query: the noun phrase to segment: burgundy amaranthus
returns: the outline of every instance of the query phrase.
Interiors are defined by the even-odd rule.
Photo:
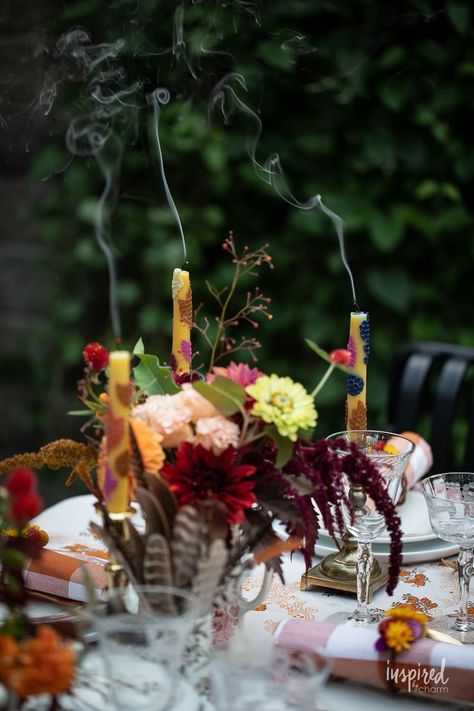
[[[362,487],[366,493],[374,502],[377,509],[384,517],[386,526],[390,534],[389,578],[386,589],[388,595],[392,595],[397,585],[402,561],[402,537],[401,522],[394,503],[388,496],[384,479],[372,461],[353,442],[348,444],[343,439],[334,441],[332,445],[340,450],[344,449],[349,452],[343,459],[345,473],[353,485]]]
[[[352,508],[344,490],[344,473],[354,485],[360,485],[374,502],[378,510],[384,517],[387,528],[391,535],[389,579],[386,592],[391,596],[397,584],[401,565],[402,539],[400,520],[393,502],[387,496],[384,479],[370,459],[352,443],[348,446],[344,440],[333,441],[322,439],[315,442],[300,440],[296,443],[293,456],[281,472],[274,465],[274,451],[254,452],[251,460],[258,470],[258,476],[272,483],[277,483],[296,514],[300,522],[286,521],[289,534],[301,535],[301,523],[305,538],[303,550],[306,566],[310,567],[313,551],[319,528],[317,519],[313,514],[312,498],[317,503],[325,527],[333,537],[344,530],[342,505]],[[265,486],[261,485],[257,497],[259,501],[265,505]],[[344,450],[349,453],[341,457],[337,450]],[[271,501],[267,507],[271,509]]]

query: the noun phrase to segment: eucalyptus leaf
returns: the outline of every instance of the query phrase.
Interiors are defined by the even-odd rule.
[[[279,468],[283,467],[289,460],[293,454],[294,444],[288,437],[282,436],[274,425],[270,424],[265,427],[265,430],[273,441],[277,447],[276,466]]]
[[[135,345],[133,349],[133,354],[136,355],[143,355],[145,354],[145,350],[143,341],[141,337],[140,337]]]
[[[202,381],[193,383],[193,388],[210,402],[225,416],[230,416],[241,411],[246,398],[246,394],[244,388],[234,381],[223,376],[219,376],[211,383]]]
[[[166,394],[174,394],[180,391],[180,389],[173,380],[171,372],[167,367],[161,366],[157,357],[149,354],[135,353],[140,361],[133,371],[134,380],[140,389],[149,395]]]

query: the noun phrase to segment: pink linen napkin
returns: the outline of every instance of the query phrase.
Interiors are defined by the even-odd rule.
[[[73,556],[47,549],[43,549],[37,559],[31,560],[25,572],[25,581],[26,587],[34,591],[58,598],[63,598],[83,602],[87,601],[88,597],[84,579],[84,570],[86,570],[96,590],[96,594],[99,598],[107,585],[106,576],[104,570],[105,561],[101,562]]]
[[[423,639],[416,642],[409,651],[405,651],[397,655],[394,661],[388,659],[387,654],[377,652],[374,646],[379,634],[376,629],[289,619],[280,623],[274,632],[274,642],[276,646],[291,652],[322,652],[333,659],[333,675],[352,681],[365,683],[379,687],[391,687],[425,696],[433,696],[440,700],[465,702],[473,700],[474,649],[472,645],[459,646]]]
[[[32,591],[59,598],[83,602],[87,600],[87,591],[84,582],[84,568],[88,572],[95,587],[97,596],[100,597],[106,587],[106,576],[103,570],[108,558],[105,546],[90,533],[90,521],[101,522],[94,508],[95,498],[89,495],[68,498],[43,511],[33,522],[48,533],[49,541],[39,558],[30,562],[25,573],[26,586]]]

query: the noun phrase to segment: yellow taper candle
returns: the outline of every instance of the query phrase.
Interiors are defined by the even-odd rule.
[[[367,365],[370,352],[370,337],[369,314],[365,312],[351,312],[349,341],[347,347],[351,355],[349,366],[354,371],[347,378],[346,419],[346,430],[363,430],[367,429],[366,385],[367,381]]]
[[[103,474],[102,488],[109,513],[125,513],[128,509],[129,484],[128,480],[129,458],[129,413],[131,392],[130,383],[130,353],[126,351],[112,351],[109,356],[109,374],[108,389],[109,403],[106,421],[106,455],[105,470]]]
[[[172,286],[173,308],[173,327],[172,350],[172,367],[174,372],[179,376],[189,373],[192,359],[192,347],[190,337],[193,313],[192,308],[192,294],[190,282],[189,272],[176,268],[173,273]]]

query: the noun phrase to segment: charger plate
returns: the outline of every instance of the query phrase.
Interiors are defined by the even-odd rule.
[[[459,550],[458,546],[439,539],[432,530],[426,505],[423,495],[419,492],[410,489],[403,505],[399,509],[403,533],[403,563],[406,564],[437,560],[457,554]],[[325,529],[321,529],[315,551],[317,555],[322,557],[337,550],[336,544]],[[388,561],[389,555],[389,546],[390,538],[385,530],[382,535],[373,541],[373,553],[382,562]]]

